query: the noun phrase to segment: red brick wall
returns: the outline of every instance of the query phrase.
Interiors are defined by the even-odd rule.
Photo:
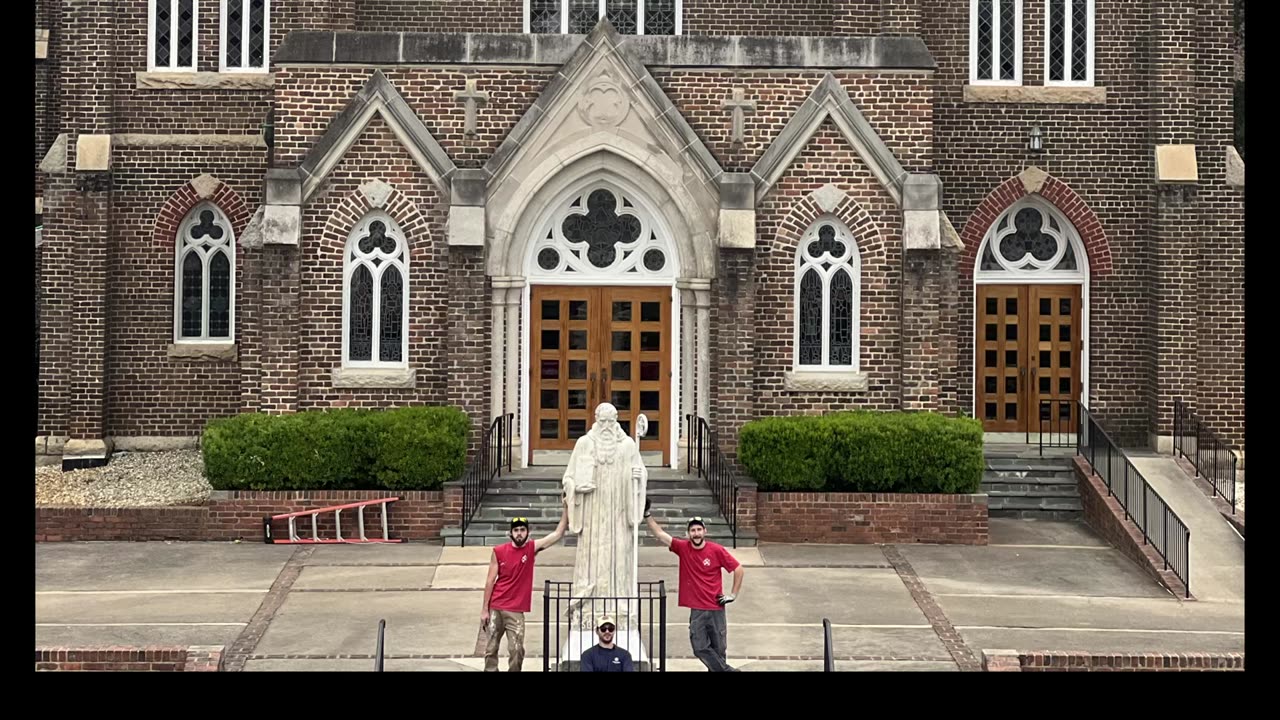
[[[757,496],[757,532],[761,541],[857,544],[892,543],[926,543],[984,545],[988,543],[988,514],[985,495],[886,494],[882,493],[793,493],[759,492]]]
[[[222,648],[205,646],[162,646],[122,647],[99,648],[39,647],[35,648],[35,671],[108,671],[163,672],[222,671]]]
[[[168,357],[167,347],[174,342],[174,312],[176,237],[178,226],[192,207],[202,201],[188,183],[206,172],[224,183],[211,199],[231,223],[235,234],[236,338],[243,348],[240,330],[246,326],[245,315],[257,309],[245,295],[250,286],[243,274],[245,256],[259,252],[242,246],[243,233],[254,209],[262,202],[261,190],[266,158],[266,148],[220,148],[195,146],[180,148],[123,147],[115,149],[113,252],[108,307],[113,326],[109,336],[107,373],[108,425],[112,434],[128,436],[191,436],[200,434],[208,420],[237,412],[240,408],[240,369],[238,361],[194,361]]]
[[[861,0],[846,2],[835,2],[831,0],[686,0],[683,4],[683,33],[689,35],[821,36],[828,35],[876,35],[880,24],[880,0]]]
[[[420,32],[521,33],[523,28],[523,5],[521,0],[472,0],[462,3],[451,0],[355,0],[356,18],[356,29],[363,31]]]
[[[444,234],[445,212],[438,188],[425,175],[385,122],[378,116],[330,174],[325,191],[312,199],[303,209],[304,235],[300,249],[300,324],[298,330],[298,394],[300,410],[347,406],[376,407],[446,403],[450,369],[448,340],[449,254]],[[395,221],[408,244],[407,253],[409,293],[408,362],[418,372],[415,389],[341,389],[333,387],[332,371],[342,365],[342,335],[344,254],[350,230],[372,210],[358,186],[376,177],[395,188],[384,209]]]
[[[958,231],[965,235],[976,208],[995,188],[1030,165],[1037,165],[1073,189],[1101,221],[1112,251],[1112,272],[1090,280],[1090,405],[1115,424],[1117,432],[1134,439],[1145,435],[1149,401],[1132,390],[1153,385],[1152,270],[1150,227],[1154,210],[1152,147],[1148,123],[1151,114],[1149,37],[1152,18],[1146,3],[1097,0],[1096,9],[1098,40],[1094,71],[1097,84],[1107,89],[1105,105],[1061,105],[964,103],[962,90],[968,82],[968,3],[922,3],[923,38],[936,59],[934,118],[936,167],[944,186],[944,208]],[[958,364],[961,368],[959,411],[972,413],[974,384],[972,274],[960,279],[962,302],[948,328],[960,339]],[[1023,84],[1043,85],[1043,2],[1024,2]],[[1035,154],[1027,150],[1027,134],[1034,124],[1044,128],[1046,152]],[[988,228],[982,226],[976,234],[979,241]],[[1229,101],[1221,109],[1230,114]]]
[[[901,409],[901,372],[902,250],[900,212],[888,193],[831,122],[827,119],[766,199],[757,206],[757,219],[754,410],[758,417],[835,409],[862,408],[886,410]],[[868,393],[798,392],[783,390],[783,375],[794,368],[795,266],[798,241],[824,212],[805,196],[829,182],[850,195],[834,213],[851,232],[860,258],[860,371],[870,376]]]
[[[991,661],[1010,659],[1016,661],[1015,671],[1028,672],[1062,671],[1102,672],[1141,671],[1162,672],[1245,671],[1245,653],[1120,653],[1098,654],[1081,651],[1030,651],[1013,654],[997,654]],[[988,671],[996,667],[986,667]]]
[[[144,541],[153,540],[220,541],[232,540],[261,541],[263,536],[262,519],[267,516],[386,497],[401,497],[390,508],[388,526],[391,537],[412,541],[439,538],[441,527],[459,524],[460,506],[452,517],[446,513],[445,491],[228,491],[216,493],[205,506],[165,508],[104,508],[36,507],[36,542],[78,541]],[[364,511],[366,538],[382,538],[380,509],[374,505]],[[358,537],[356,509],[342,510],[343,538]],[[335,537],[334,514],[318,515],[320,538]],[[300,537],[311,538],[310,516],[305,516],[295,521]],[[276,539],[288,539],[287,520],[273,522],[273,533]]]
[[[1186,585],[1170,570],[1164,570],[1165,563],[1152,545],[1144,542],[1141,528],[1132,521],[1127,519],[1123,508],[1115,497],[1109,497],[1105,483],[1093,474],[1088,462],[1082,456],[1075,456],[1074,463],[1085,522],[1112,545],[1179,598],[1188,599]]]

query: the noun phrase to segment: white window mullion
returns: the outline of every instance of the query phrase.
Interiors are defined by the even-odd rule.
[[[598,20],[605,18],[607,10],[606,4],[606,0],[599,0],[598,5]]]
[[[644,0],[637,0],[637,35],[644,35]]]
[[[1087,31],[1088,35],[1087,39],[1088,45],[1086,56],[1087,72],[1086,81],[1091,87],[1094,83],[1094,59],[1096,55],[1097,41],[1097,37],[1095,29],[1095,4],[1094,0],[1088,0],[1089,6],[1087,9]]]
[[[241,21],[242,25],[241,36],[241,69],[246,69],[250,68],[250,36],[249,32],[250,22],[250,0],[230,0],[233,2],[237,2],[241,3]]]
[[[560,0],[561,8],[561,34],[568,34],[569,22],[570,0]]]
[[[1003,81],[1001,57],[1002,45],[1002,9],[1003,3],[998,0],[982,0],[986,2],[991,2],[992,8],[992,80]]]
[[[381,294],[380,290],[381,280],[381,273],[378,272],[378,268],[369,264],[372,276],[372,316],[371,320],[372,338],[370,362],[375,363],[380,362],[380,310]]]
[[[1072,46],[1074,25],[1073,0],[1065,0],[1064,6],[1063,59],[1063,78],[1066,83],[1074,82],[1073,71],[1073,61],[1074,55]]]
[[[984,0],[971,0],[970,5],[969,59],[970,77],[970,83],[979,79],[978,74],[978,34],[977,30],[978,20],[978,4]]]
[[[683,0],[675,0],[675,10],[676,14],[675,19],[675,35],[682,35],[682,19],[683,11],[682,4]]]

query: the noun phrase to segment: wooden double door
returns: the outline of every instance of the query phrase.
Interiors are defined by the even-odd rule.
[[[617,407],[619,424],[633,438],[636,418],[643,413],[648,421],[648,430],[640,445],[641,452],[661,451],[663,465],[669,464],[671,391],[672,291],[671,287],[603,287],[535,286],[531,289],[530,461],[537,450],[568,451],[593,425],[595,408],[606,401]]]
[[[1080,398],[1081,361],[1081,285],[980,285],[977,292],[977,365],[976,412],[987,432],[1074,432],[1078,421],[1076,402]]]

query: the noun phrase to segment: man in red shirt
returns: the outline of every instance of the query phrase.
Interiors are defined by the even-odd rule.
[[[671,538],[651,516],[647,499],[644,515],[649,528],[655,537],[679,557],[679,606],[690,608],[690,640],[694,653],[710,671],[738,671],[727,664],[727,627],[725,605],[734,601],[741,587],[745,568],[721,545],[705,540],[706,527],[700,517],[690,519],[687,526],[688,540]],[[722,569],[733,572],[733,585],[731,594],[723,594]]]
[[[481,627],[489,632],[485,653],[485,672],[498,671],[498,653],[502,635],[506,634],[508,642],[509,672],[521,671],[524,657],[524,614],[531,609],[534,570],[537,553],[555,544],[563,537],[567,524],[567,515],[564,510],[556,530],[544,537],[529,544],[529,520],[524,517],[513,518],[509,532],[511,542],[495,547],[491,557],[483,598]]]

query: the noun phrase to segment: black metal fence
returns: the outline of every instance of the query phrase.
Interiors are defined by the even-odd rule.
[[[474,461],[467,470],[463,480],[463,497],[460,544],[466,546],[466,530],[479,507],[493,477],[500,476],[504,467],[508,473],[512,468],[512,442],[514,423],[514,413],[509,413],[493,419],[486,434],[482,439]]]
[[[1142,532],[1144,544],[1151,544],[1164,561],[1165,570],[1171,570],[1183,583],[1189,598],[1189,554],[1190,532],[1185,524],[1150,485],[1086,407],[1080,403],[1079,410],[1083,423],[1076,452],[1089,460],[1094,472],[1108,488],[1108,495],[1116,498],[1124,511],[1126,519],[1136,524]]]
[[[685,416],[688,442],[688,459],[685,472],[690,473],[696,469],[698,476],[706,479],[722,516],[727,520],[732,547],[736,548],[737,518],[739,490],[734,467],[722,451],[715,433],[706,419],[690,414]]]
[[[1236,511],[1236,489],[1237,459],[1231,448],[1189,410],[1182,399],[1174,400],[1174,425],[1173,436],[1175,452],[1188,460],[1195,469],[1197,477],[1204,477],[1212,486],[1214,494],[1223,497],[1230,505],[1234,515]]]
[[[581,654],[600,641],[595,630],[604,618],[612,619],[615,627],[615,645],[630,653],[636,671],[666,672],[666,637],[667,603],[665,581],[639,582],[635,596],[613,597],[574,597],[572,582],[547,580],[544,587],[543,606],[543,671],[579,671]]]
[[[828,618],[823,618],[824,642],[824,672],[835,672],[835,667],[832,625]]]
[[[1080,425],[1080,415],[1073,416],[1077,401],[1062,399],[1040,399],[1038,410],[1038,420],[1039,426],[1038,439],[1039,451],[1042,456],[1045,448],[1076,448]]]

